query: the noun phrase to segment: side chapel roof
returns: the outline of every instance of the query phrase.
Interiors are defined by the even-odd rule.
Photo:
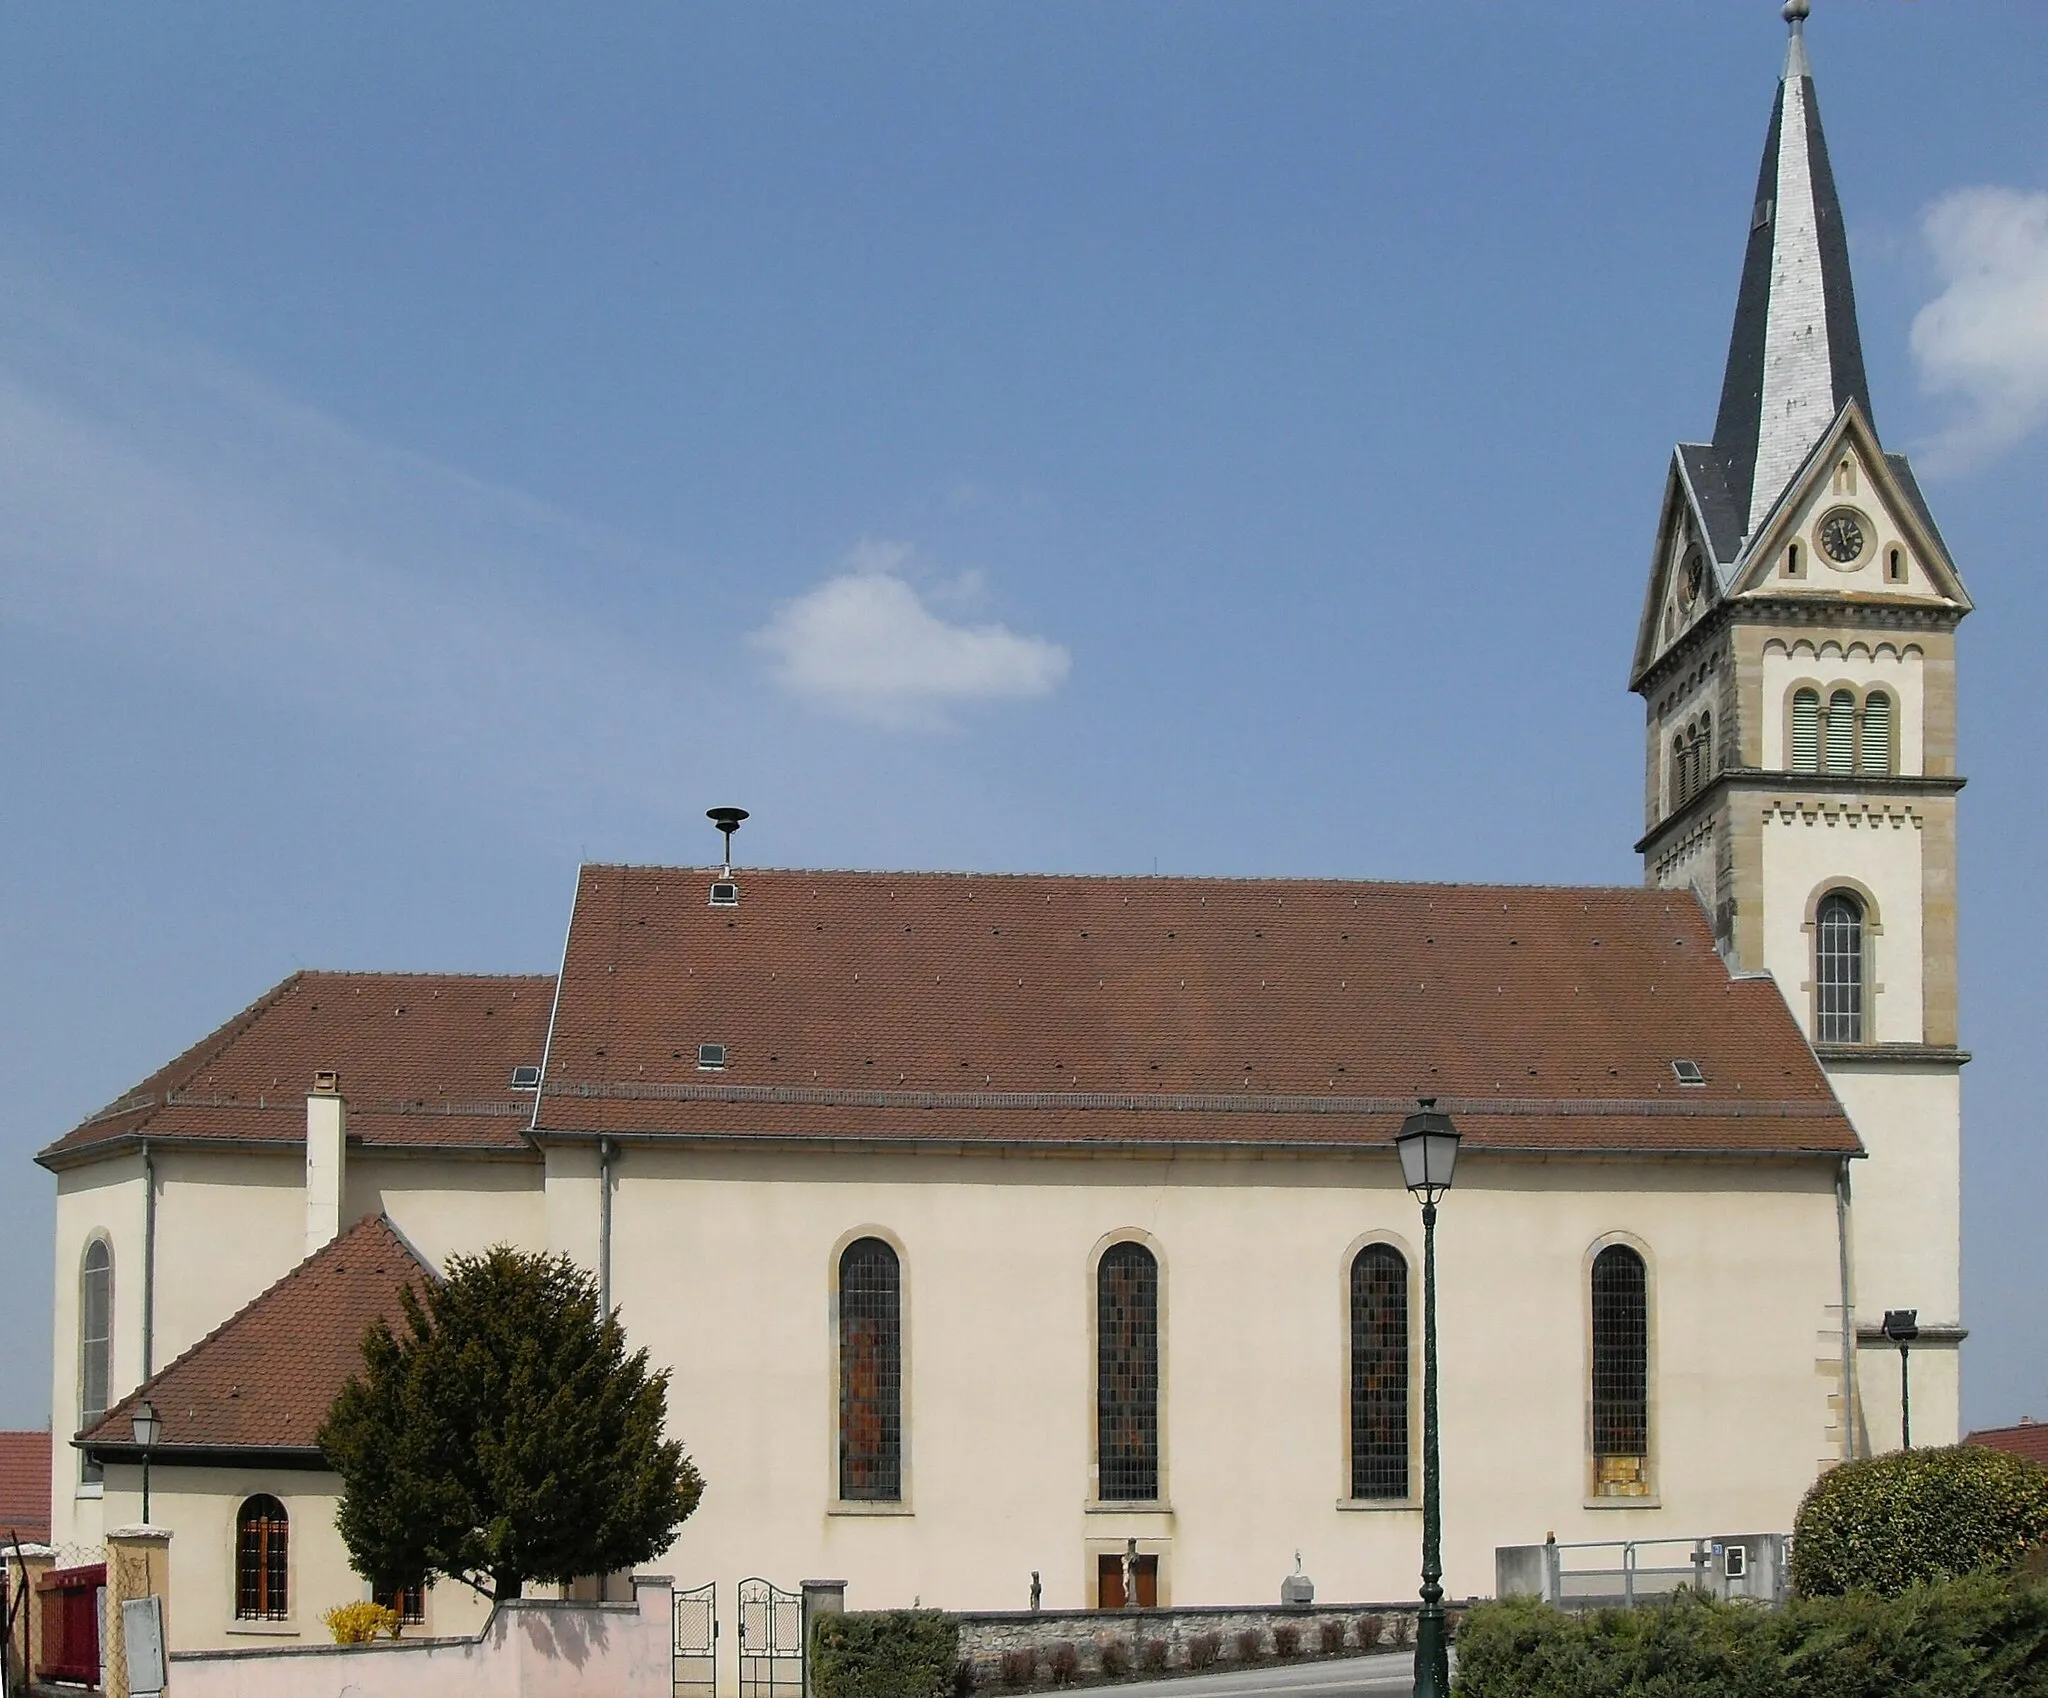
[[[133,1409],[145,1397],[155,1406],[163,1428],[153,1456],[165,1462],[250,1450],[317,1452],[317,1431],[344,1383],[361,1368],[361,1340],[376,1319],[399,1322],[401,1288],[419,1289],[438,1277],[381,1214],[355,1223],[127,1396],[75,1442],[105,1456],[140,1455],[133,1441]]]
[[[581,872],[536,1124],[542,1134],[980,1143],[1383,1146],[1419,1095],[1442,1097],[1473,1147],[1565,1151],[1854,1152],[1861,1146],[1772,979],[1730,975],[1692,894],[1657,889],[742,870],[737,908],[709,906],[710,869],[589,866]],[[1705,1083],[1682,1085],[1672,1066],[1697,1061]],[[699,1066],[703,1044],[722,1046],[722,1067]]]
[[[347,1103],[350,1142],[370,1146],[524,1149],[532,1097],[510,1090],[511,1068],[540,1063],[554,987],[553,976],[486,976],[302,971],[294,974],[136,1087],[39,1153],[48,1166],[134,1140],[304,1144],[306,1094],[317,1070],[337,1070]]]

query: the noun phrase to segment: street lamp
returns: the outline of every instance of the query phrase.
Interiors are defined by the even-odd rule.
[[[142,1498],[142,1521],[146,1526],[149,1522],[149,1481],[151,1454],[161,1432],[161,1421],[152,1403],[146,1399],[137,1404],[132,1414],[133,1439],[143,1449]]]
[[[1421,1199],[1424,1233],[1424,1410],[1422,1586],[1415,1655],[1414,1698],[1449,1698],[1450,1687],[1441,1580],[1437,1370],[1434,1235],[1438,1199],[1450,1189],[1461,1137],[1448,1114],[1436,1110],[1436,1098],[1421,1098],[1418,1111],[1407,1116],[1395,1140],[1407,1188]]]
[[[1901,1397],[1902,1449],[1911,1450],[1910,1421],[1910,1386],[1908,1360],[1910,1343],[1918,1338],[1917,1310],[1886,1310],[1881,1328],[1885,1337],[1896,1343],[1899,1349],[1901,1366]]]

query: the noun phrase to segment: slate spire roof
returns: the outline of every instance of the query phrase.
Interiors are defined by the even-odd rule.
[[[1712,448],[1742,533],[1754,532],[1846,404],[1853,400],[1869,419],[1870,397],[1857,324],[1844,225],[1821,124],[1814,82],[1803,39],[1804,2],[1797,0],[1785,7],[1791,38],[1763,155]]]

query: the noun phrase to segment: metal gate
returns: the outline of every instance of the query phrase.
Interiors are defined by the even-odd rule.
[[[800,1593],[785,1591],[757,1576],[741,1581],[738,1586],[740,1698],[800,1698],[804,1685],[803,1605]]]
[[[674,1593],[673,1682],[674,1698],[717,1698],[717,1656],[719,1631],[715,1583]]]

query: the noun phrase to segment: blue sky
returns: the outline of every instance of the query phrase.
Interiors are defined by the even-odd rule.
[[[741,858],[790,864],[1624,882],[1639,878],[1641,719],[1625,675],[1670,444],[1708,435],[1783,32],[1773,4],[1335,3],[474,6],[0,8],[0,775],[0,1423],[45,1419],[51,1182],[28,1156],[296,966],[545,971],[556,959],[578,859],[703,860],[710,802],[750,806]],[[1967,1419],[2048,1415],[2040,1219],[2048,1167],[2031,1068],[2044,1002],[2042,584],[2048,394],[2048,7],[1821,0],[1808,35],[1851,240],[1879,429],[1912,454],[1980,607],[1962,642],[1966,1094]]]

